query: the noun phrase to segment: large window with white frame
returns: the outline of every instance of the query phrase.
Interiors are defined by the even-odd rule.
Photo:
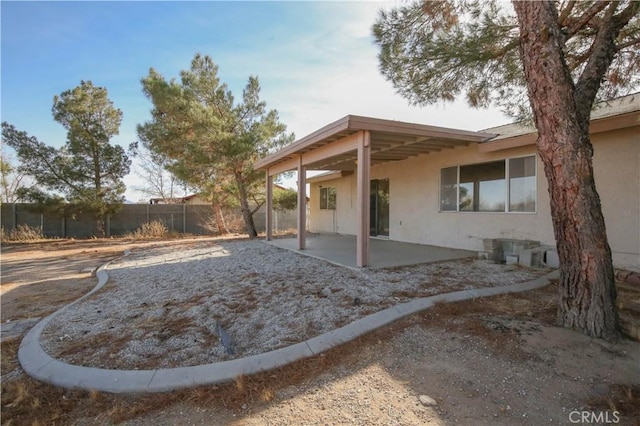
[[[483,163],[449,167],[441,169],[440,186],[440,211],[499,212],[536,212],[536,156],[527,156]]]

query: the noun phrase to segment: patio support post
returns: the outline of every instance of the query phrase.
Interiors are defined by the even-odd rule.
[[[368,265],[369,257],[370,207],[370,131],[366,130],[361,132],[361,140],[358,145],[357,152],[357,259],[357,266],[364,267]]]
[[[272,203],[273,199],[273,178],[270,174],[268,168],[266,171],[266,194],[265,217],[265,228],[266,240],[269,241],[272,239],[273,229],[272,225],[273,207]]]
[[[298,156],[298,166],[297,171],[298,177],[298,181],[297,220],[297,231],[298,249],[303,251],[306,247],[306,169],[303,164],[302,155]]]

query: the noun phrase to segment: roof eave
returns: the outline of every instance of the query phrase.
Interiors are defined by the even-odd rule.
[[[591,135],[614,130],[640,126],[640,111],[632,111],[619,114],[602,117],[591,120],[589,127],[589,131]],[[498,138],[487,142],[479,145],[480,152],[489,152],[526,146],[535,144],[539,133],[534,129],[533,131],[525,131]]]
[[[347,115],[341,119],[327,125],[284,148],[257,161],[254,165],[254,170],[264,170],[282,161],[289,159],[309,147],[318,142],[348,130],[355,132],[365,130],[403,134],[408,135],[460,140],[472,143],[480,143],[495,138],[498,134],[463,130],[398,121],[351,115]]]
[[[254,165],[254,170],[263,170],[265,169],[274,162],[296,153],[296,152],[309,146],[318,141],[344,130],[347,130],[349,126],[349,115],[327,125],[278,151],[267,156],[257,161]]]

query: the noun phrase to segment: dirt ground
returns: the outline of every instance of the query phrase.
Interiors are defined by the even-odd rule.
[[[295,425],[302,424],[417,425],[474,425],[606,424],[640,425],[640,343],[625,340],[611,344],[554,326],[556,307],[556,287],[552,285],[532,292],[438,306],[321,355],[257,376],[237,378],[235,383],[153,395],[116,395],[59,389],[32,380],[23,373],[15,358],[20,339],[2,342],[2,424],[25,425],[31,424],[222,425]],[[96,284],[89,271],[126,250],[180,242],[136,242],[115,240],[49,242],[2,246],[1,321],[44,316],[88,291]]]

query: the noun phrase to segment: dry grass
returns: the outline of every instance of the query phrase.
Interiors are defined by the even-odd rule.
[[[279,369],[251,376],[239,376],[233,383],[205,386],[173,392],[145,395],[116,395],[92,391],[68,391],[35,381],[28,377],[2,382],[2,425],[49,425],[74,423],[79,419],[99,419],[104,423],[120,423],[153,412],[165,409],[177,403],[185,403],[191,406],[213,409],[228,409],[240,414],[246,405],[255,404],[262,405],[272,402],[277,394],[287,387],[299,384],[325,372],[334,365],[347,365],[360,362],[359,349],[367,345],[374,345],[389,338],[400,329],[406,327],[409,323],[396,325],[376,333],[370,334],[320,355],[300,361]],[[9,358],[15,359],[17,348],[12,349],[3,345],[3,363]]]
[[[218,337],[212,334],[204,327],[197,325],[193,319],[176,314],[171,316],[149,317],[138,323],[132,325],[132,329],[129,333],[115,335],[108,331],[104,331],[89,335],[79,340],[67,342],[63,350],[56,353],[56,357],[65,357],[73,363],[83,363],[82,354],[93,348],[108,348],[100,351],[96,359],[97,363],[107,363],[114,364],[116,368],[129,369],[150,369],[157,368],[158,362],[162,355],[152,356],[147,356],[135,362],[122,360],[112,360],[113,355],[125,349],[130,343],[137,339],[156,338],[163,341],[184,333],[188,328],[197,328],[205,339],[204,345],[210,346],[218,343]],[[73,355],[81,355],[76,357]]]
[[[420,293],[413,290],[409,291],[405,290],[395,290],[390,293],[392,297],[405,299],[404,298],[424,297],[424,295]]]
[[[341,369],[360,368],[367,359],[367,354],[376,353],[381,342],[389,340],[410,326],[442,327],[468,334],[488,342],[491,348],[499,349],[503,355],[512,355],[517,336],[510,332],[493,328],[483,319],[489,317],[508,317],[514,319],[534,319],[539,323],[553,323],[557,307],[555,301],[556,289],[554,285],[530,292],[450,304],[439,304],[424,313],[412,316],[319,355],[299,361],[275,370],[251,376],[241,376],[231,383],[150,395],[123,396],[94,392],[66,391],[36,382],[26,377],[2,384],[3,424],[19,425],[76,423],[80,419],[99,419],[103,423],[117,423],[168,408],[177,403],[186,404],[186,408],[197,407],[215,410],[229,409],[239,414],[243,412],[243,407],[257,408],[268,405],[279,394],[291,386],[301,385],[339,365]],[[614,407],[630,419],[638,415],[640,389],[636,387],[613,386],[610,395],[603,399],[590,401],[591,406],[607,409]],[[3,345],[3,369],[12,367],[11,362],[5,367],[6,358],[15,357],[16,344],[12,347]],[[185,325],[178,323],[164,325],[171,327],[181,327]]]
[[[0,240],[3,242],[32,242],[41,240],[45,239],[44,235],[42,234],[42,230],[38,227],[33,227],[26,225],[19,225],[14,229],[10,230],[6,230],[2,227],[0,230]]]
[[[589,407],[594,410],[602,410],[617,411],[624,420],[628,420],[630,425],[640,425],[640,385],[615,384],[610,386],[608,395],[598,398],[594,398],[588,401]]]
[[[1,395],[2,413],[2,425],[52,425],[64,423],[70,412],[77,404],[78,400],[84,400],[85,393],[79,392],[70,392],[41,383],[23,375],[19,377],[2,381]],[[9,373],[19,368],[17,357],[20,338],[12,341],[2,343],[2,372],[3,378]]]
[[[126,335],[115,336],[111,333],[105,332],[101,332],[92,335],[84,339],[75,341],[69,341],[65,346],[65,348],[56,355],[62,357],[84,351],[88,347],[95,347],[108,346],[111,353],[116,353],[122,349],[130,340],[132,336]]]
[[[489,349],[498,354],[507,355],[516,360],[522,360],[531,356],[522,349],[520,343],[520,334],[529,332],[532,326],[530,322],[535,321],[536,324],[553,325],[556,317],[557,307],[557,285],[551,285],[531,292],[503,295],[487,298],[482,298],[453,303],[438,303],[432,308],[416,316],[424,326],[440,326],[450,331],[480,339],[486,343]]]
[[[77,274],[72,278],[67,277],[53,281],[45,281],[21,285],[2,284],[2,300],[2,310],[0,317],[3,321],[47,316],[63,306],[79,298],[91,290],[95,285],[96,280],[88,274]]]
[[[1,348],[0,369],[2,376],[3,376],[12,372],[19,367],[17,357],[17,353],[20,343],[20,339],[16,338],[11,339],[7,339],[1,343]]]
[[[159,220],[143,223],[139,228],[132,232],[124,235],[123,238],[140,239],[159,239],[164,238],[170,233],[164,222]]]

